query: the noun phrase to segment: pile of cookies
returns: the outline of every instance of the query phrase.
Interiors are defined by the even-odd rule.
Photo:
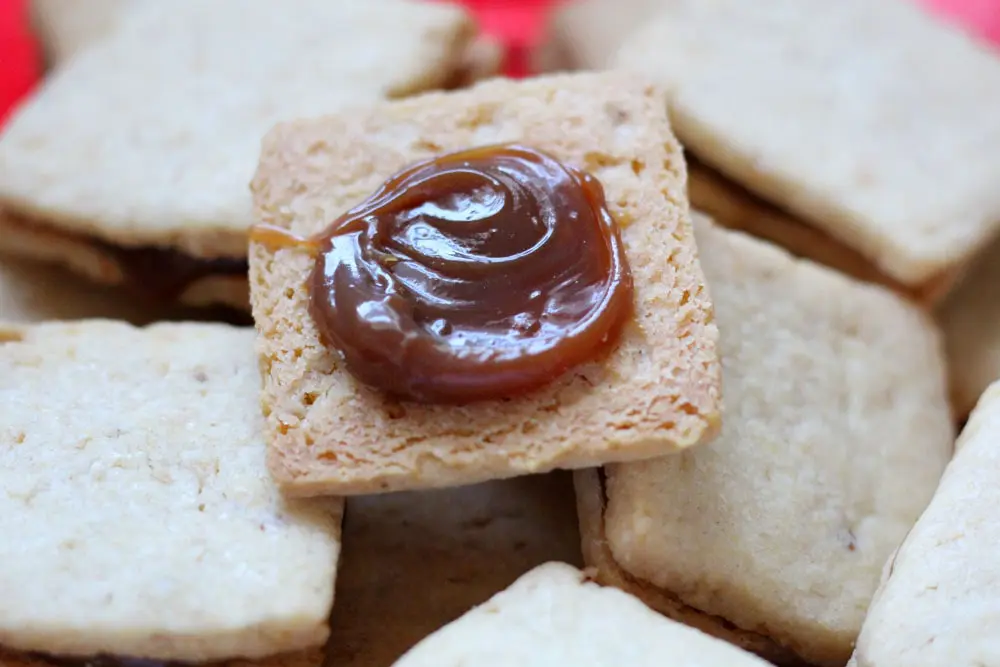
[[[903,0],[578,0],[556,9],[532,79],[499,78],[500,53],[456,4],[415,0],[101,0],[34,0],[32,17],[50,63],[49,77],[0,132],[0,605],[0,667],[179,664],[386,666],[632,664],[908,667],[1000,664],[992,629],[1000,594],[988,547],[1000,529],[992,482],[1000,468],[1000,371],[1000,305],[992,244],[1000,228],[1000,57]]]

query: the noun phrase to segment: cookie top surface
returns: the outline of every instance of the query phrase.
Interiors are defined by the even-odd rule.
[[[905,284],[919,283],[962,263],[997,233],[1000,222],[1000,116],[992,112],[1000,103],[1000,58],[955,28],[939,21],[913,3],[896,0],[874,3],[863,0],[768,0],[749,4],[739,0],[674,0],[663,2],[659,17],[629,39],[615,59],[616,64],[648,74],[671,89],[671,108],[677,134],[690,150],[732,178],[821,227],[864,253],[886,273]]]
[[[724,414],[722,432],[711,444],[669,458],[607,467],[605,529],[613,557],[628,573],[671,593],[691,607],[729,620],[738,627],[766,634],[816,664],[842,664],[848,659],[882,566],[930,498],[951,453],[953,437],[939,337],[934,326],[922,312],[882,288],[858,282],[807,261],[797,260],[778,248],[697,219],[696,230],[703,265],[716,308],[723,368]]]
[[[13,649],[82,656],[105,654],[196,662],[237,657],[255,658],[322,645],[328,633],[327,620],[332,603],[342,508],[341,500],[287,501],[280,496],[265,467],[252,330],[215,325],[161,324],[141,330],[122,323],[95,320],[0,328],[0,528],[6,538],[0,543],[0,590],[0,644]]]
[[[590,74],[541,78],[520,82],[496,80],[456,93],[426,95],[317,120],[283,124],[267,137],[253,189],[258,220],[306,236],[318,233],[406,165],[444,152],[509,142],[531,146],[595,176],[603,185],[611,212],[620,227],[635,286],[635,316],[608,358],[581,365],[544,387],[521,397],[456,406],[400,403],[360,384],[342,368],[336,351],[322,344],[310,314],[307,281],[316,260],[297,249],[272,250],[252,243],[250,257],[253,312],[258,328],[273,473],[291,493],[356,493],[459,484],[546,470],[664,454],[698,443],[716,427],[719,379],[710,301],[705,291],[689,221],[680,148],[670,131],[660,91],[628,75]]]
[[[1000,384],[994,384],[985,391],[956,444],[956,452],[933,499],[886,568],[886,578],[873,602],[859,639],[855,656],[857,667],[968,665],[1000,664],[1000,650],[995,639],[1000,633],[1000,570],[996,557],[996,546],[1000,538],[1000,490],[995,483],[1000,470]]]
[[[274,123],[422,90],[445,82],[462,59],[472,27],[460,8],[438,3],[390,0],[374,3],[301,0],[293,8],[267,0],[180,0],[168,3],[145,3],[128,12],[114,31],[61,66],[15,114],[0,136],[0,206],[69,231],[94,235],[118,245],[152,245],[177,248],[196,256],[245,256],[246,231],[252,220],[248,189],[263,136]]]
[[[475,664],[487,667],[569,665],[591,666],[617,664],[642,665],[682,664],[697,667],[733,666],[762,667],[767,663],[724,642],[662,617],[628,594],[589,582],[581,571],[561,563],[547,563],[525,574],[509,588],[426,639],[395,663],[395,667],[448,667]]]

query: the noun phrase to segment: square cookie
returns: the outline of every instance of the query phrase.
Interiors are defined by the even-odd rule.
[[[490,479],[667,454],[697,444],[712,434],[718,424],[719,376],[712,311],[697,258],[684,189],[685,169],[681,150],[670,131],[661,92],[630,75],[610,74],[557,76],[520,82],[495,80],[462,92],[428,95],[313,120],[282,124],[268,135],[253,187],[258,220],[307,236],[324,230],[337,216],[363,200],[395,172],[416,161],[460,149],[517,141],[591,173],[604,185],[610,212],[618,220],[635,285],[635,314],[617,346],[603,359],[581,365],[528,395],[460,406],[400,403],[356,381],[342,366],[337,351],[322,344],[310,312],[306,281],[315,264],[307,252],[251,244],[252,305],[258,331],[271,470],[285,491],[294,495],[351,494],[458,485]]]
[[[571,474],[560,471],[545,475],[536,475],[448,489],[354,497],[347,499],[343,535],[344,554],[338,571],[337,602],[331,621],[330,662],[337,667],[383,667],[392,663],[425,637],[485,601],[532,568],[554,559],[581,566],[580,541]]]
[[[169,2],[137,2],[120,16],[107,34],[65,61],[15,113],[0,134],[0,206],[6,218],[0,232],[0,249],[67,265],[93,280],[147,289],[147,296],[182,301],[224,300],[227,305],[247,307],[246,267],[247,231],[253,219],[248,186],[258,158],[261,137],[277,122],[443,86],[468,67],[465,56],[475,28],[461,7],[410,0],[382,0],[373,3],[300,0],[293,7],[270,0],[173,0]],[[211,288],[188,295],[189,281],[216,276],[241,279],[236,292]],[[24,228],[64,240],[50,245],[24,241]],[[103,271],[80,269],[82,253],[101,257]],[[181,282],[166,289],[154,289],[168,276]]]
[[[886,567],[884,580],[871,605],[858,642],[853,664],[859,667],[919,667],[1000,665],[1000,565],[995,554],[1000,537],[1000,489],[996,482],[1000,472],[1000,383],[992,385],[981,398],[956,446],[956,452],[932,501]]]
[[[670,107],[677,134],[688,150],[732,179],[856,249],[891,278],[919,292],[947,280],[1000,230],[1000,116],[992,111],[1000,105],[1000,58],[991,50],[907,0],[758,0],[671,0],[662,4],[662,14],[630,38],[615,59],[615,65],[645,73],[671,90]]]
[[[566,564],[553,562],[539,566],[516,581],[512,586],[426,639],[395,663],[395,667],[459,667],[467,665],[486,667],[552,667],[558,665],[623,665],[650,667],[671,664],[689,667],[767,667],[762,660],[714,638],[660,616],[633,597],[613,588],[603,588],[589,580],[584,573]]]
[[[720,225],[747,233],[780,246],[792,254],[824,265],[860,280],[883,285],[919,303],[929,305],[941,299],[953,283],[949,280],[943,280],[914,289],[887,276],[862,254],[820,229],[794,217],[727,178],[715,170],[689,157],[688,162],[688,192],[692,207],[709,215]]]
[[[93,321],[0,327],[0,514],[0,591],[0,645],[10,651],[85,658],[103,654],[164,661],[205,662],[239,658],[256,659],[321,647],[327,638],[340,540],[341,500],[287,501],[279,494],[266,469],[252,331],[219,325],[159,324],[142,330],[120,322]]]
[[[660,459],[606,467],[602,481],[595,471],[580,475],[579,492],[585,559],[599,570],[598,580],[625,586],[660,611],[747,647],[776,663],[841,666],[848,660],[883,564],[929,501],[952,451],[954,440],[938,333],[926,314],[881,287],[860,283],[737,232],[723,230],[697,218],[695,227],[703,265],[716,307],[725,392],[723,431],[710,445]]]

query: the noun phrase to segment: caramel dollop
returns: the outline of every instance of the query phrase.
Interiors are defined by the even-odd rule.
[[[619,231],[606,205],[603,189],[598,180],[534,149],[516,144],[472,149],[419,162],[392,177],[367,200],[337,219],[318,240],[318,257],[310,281],[310,309],[323,341],[341,351],[347,369],[358,379],[397,397],[421,402],[458,403],[511,396],[537,388],[611,347],[632,309],[633,283]]]

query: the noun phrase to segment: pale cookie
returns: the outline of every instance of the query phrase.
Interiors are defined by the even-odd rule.
[[[726,175],[856,249],[891,278],[914,289],[953,273],[1000,230],[1000,113],[1000,59],[990,50],[906,0],[758,0],[669,0],[658,18],[629,39],[615,59],[616,65],[643,72],[669,88],[671,113],[679,138],[697,156]]]
[[[994,243],[976,262],[936,314],[944,333],[949,368],[952,400],[956,416],[963,418],[969,414],[981,394],[991,383],[1000,378],[1000,244]]]
[[[932,501],[886,568],[886,577],[872,603],[858,642],[854,658],[857,667],[964,667],[999,665],[1000,657],[1000,565],[995,554],[1000,537],[1000,486],[996,485],[1000,469],[1000,382],[989,387],[978,403],[957,444],[955,454]]]
[[[58,65],[79,51],[112,32],[117,26],[121,15],[130,8],[145,0],[61,0],[30,0],[31,23],[41,45],[47,61],[50,65]]]
[[[300,0],[291,7],[269,0],[174,0],[144,3],[129,10],[107,36],[69,59],[14,115],[0,137],[0,207],[22,225],[38,225],[49,231],[115,246],[176,251],[193,258],[244,260],[253,210],[248,190],[263,135],[277,121],[329,112],[346,106],[414,93],[446,84],[461,66],[474,29],[467,15],[455,6],[406,0],[381,0],[376,3]],[[0,250],[7,244],[9,234],[0,234]]]
[[[336,351],[321,344],[310,310],[306,281],[315,263],[309,254],[291,248],[274,252],[257,243],[251,246],[252,306],[259,333],[258,348],[264,378],[263,401],[268,418],[271,470],[285,491],[294,495],[349,494],[445,486],[670,453],[695,445],[714,433],[718,422],[719,376],[712,311],[697,258],[684,188],[685,166],[664,111],[662,93],[627,74],[557,76],[520,82],[495,80],[458,93],[427,95],[321,119],[281,125],[266,138],[260,167],[253,184],[258,220],[307,236],[324,230],[337,216],[364,199],[396,171],[417,160],[465,148],[518,141],[592,173],[603,184],[611,212],[619,222],[635,285],[635,318],[607,358],[583,364],[533,393],[501,401],[483,401],[461,407],[396,402],[358,382],[341,365]]]
[[[544,30],[543,42],[533,57],[535,70],[543,72],[582,70],[598,70],[607,68],[615,54],[631,33],[642,26],[644,20],[654,16],[665,0],[572,0],[558,5],[552,11]]]
[[[104,654],[170,661],[201,662],[240,658],[255,659],[322,646],[327,638],[340,539],[341,500],[287,501],[279,494],[266,469],[258,400],[259,378],[253,358],[253,331],[220,325],[162,324],[143,329],[108,321],[79,322],[0,328],[0,508],[0,644],[13,651],[84,657]]]
[[[551,562],[538,567],[518,579],[512,586],[426,639],[395,663],[395,667],[460,667],[466,665],[485,667],[547,667],[567,665],[626,665],[638,667],[673,665],[688,667],[766,667],[766,663],[754,656],[698,631],[667,619],[651,610],[633,597],[613,588],[604,588],[590,581],[584,573],[566,564]]]
[[[726,227],[739,230],[781,246],[794,255],[828,266],[857,279],[883,285],[922,304],[931,304],[940,299],[952,285],[951,277],[942,277],[927,285],[906,286],[885,275],[865,257],[855,250],[818,228],[793,217],[699,162],[688,158],[688,192],[692,207],[712,216],[715,221]]]
[[[337,667],[383,667],[390,664],[426,636],[485,601],[532,568],[554,559],[581,565],[580,543],[571,477],[559,471],[548,475],[529,476],[451,489],[357,497],[347,499],[343,544],[345,549],[338,576],[338,599],[331,622],[330,661]]]
[[[709,445],[671,457],[606,468],[603,485],[594,473],[580,480],[585,559],[599,570],[599,580],[624,585],[665,613],[687,621],[699,614],[698,626],[759,652],[774,662],[840,666],[846,662],[879,579],[880,568],[930,499],[951,453],[953,440],[939,336],[926,314],[882,288],[857,282],[737,232],[717,228],[699,217],[695,227],[703,265],[716,308],[725,392],[725,415],[721,434]]]

